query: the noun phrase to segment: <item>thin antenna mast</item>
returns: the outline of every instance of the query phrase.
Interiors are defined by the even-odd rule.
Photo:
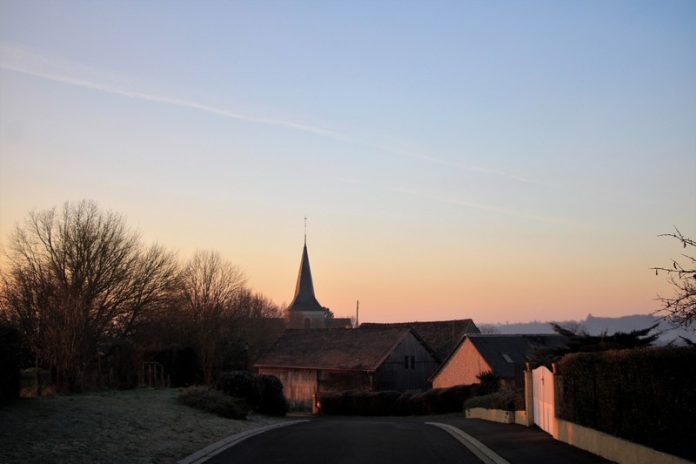
[[[306,247],[307,239],[307,218],[305,215],[304,220],[304,243]]]
[[[355,326],[356,328],[359,327],[359,300],[356,300],[356,311]]]

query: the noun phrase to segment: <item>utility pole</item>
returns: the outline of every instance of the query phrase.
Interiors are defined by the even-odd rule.
[[[355,323],[355,327],[358,328],[359,326],[359,300],[356,300],[356,312]]]

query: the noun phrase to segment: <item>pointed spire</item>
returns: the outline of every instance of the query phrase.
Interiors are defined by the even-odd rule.
[[[311,272],[306,243],[306,235],[303,250],[302,257],[296,285],[295,295],[288,309],[291,311],[296,310],[308,311],[315,310],[324,310],[315,297]]]

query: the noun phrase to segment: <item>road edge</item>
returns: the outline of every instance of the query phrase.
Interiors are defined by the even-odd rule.
[[[470,435],[464,432],[460,429],[454,426],[447,424],[435,422],[426,422],[425,424],[439,428],[447,432],[467,448],[480,460],[485,464],[510,464],[510,463],[479,441]]]
[[[199,464],[203,463],[214,456],[231,447],[249,438],[274,429],[295,425],[300,423],[309,422],[305,419],[277,423],[258,428],[245,431],[229,436],[202,449],[182,459],[177,461],[177,464]]]

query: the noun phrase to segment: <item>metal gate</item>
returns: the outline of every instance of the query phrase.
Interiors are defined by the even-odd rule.
[[[556,431],[554,377],[552,372],[547,368],[543,366],[532,370],[533,389],[534,423],[549,434],[554,435]]]

